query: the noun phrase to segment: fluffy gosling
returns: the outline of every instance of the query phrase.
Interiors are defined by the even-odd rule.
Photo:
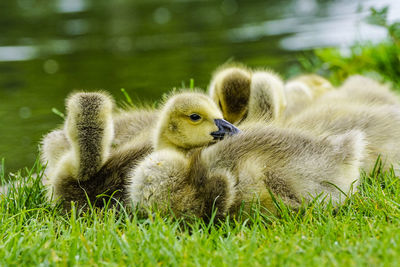
[[[296,115],[303,110],[314,101],[323,95],[335,89],[329,81],[318,75],[312,74],[298,76],[288,81],[285,85],[284,90],[287,101],[287,106],[284,112],[284,120],[288,119],[292,116]]]
[[[114,139],[114,123],[112,118],[113,100],[108,94],[101,92],[95,93],[79,93],[73,94],[66,100],[67,116],[64,129],[53,131],[44,139],[42,157],[49,162],[47,173],[49,192],[49,198],[62,200],[66,209],[69,209],[71,201],[75,201],[78,207],[87,207],[87,199],[96,206],[103,206],[103,199],[97,197],[104,193],[112,195],[115,202],[126,200],[125,183],[126,173],[132,168],[146,155],[152,151],[152,138],[140,138],[140,135],[128,142],[129,145],[122,145],[117,148],[112,149],[112,143]]]
[[[309,104],[324,94],[334,89],[330,82],[320,76],[313,74],[298,76],[284,84],[280,77],[271,71],[265,70],[253,71],[241,65],[233,66],[228,65],[218,68],[213,75],[209,87],[209,94],[218,105],[222,111],[225,118],[231,123],[238,124],[243,122],[266,121],[268,122],[285,120],[301,111]]]
[[[380,84],[369,78],[358,76],[352,76],[338,90],[334,90],[326,93],[308,106],[300,113],[285,122],[285,127],[300,129],[309,131],[318,136],[329,136],[338,134],[342,134],[350,130],[358,130],[364,132],[366,136],[367,147],[365,156],[361,166],[364,170],[368,172],[372,170],[379,155],[380,156],[387,170],[392,164],[398,172],[400,157],[400,153],[397,148],[400,146],[400,108],[398,96],[391,92],[388,86]]]
[[[326,137],[319,137],[300,130],[255,124],[239,133],[233,126],[225,122],[223,127],[216,128],[217,122],[222,116],[215,105],[204,97],[195,97],[185,94],[175,96],[166,103],[155,136],[158,141],[155,152],[147,156],[137,167],[127,174],[130,182],[128,186],[129,195],[133,205],[147,208],[156,205],[158,209],[166,213],[172,212],[178,216],[191,215],[199,217],[210,217],[214,207],[217,211],[217,216],[223,216],[228,213],[236,214],[244,201],[247,210],[256,201],[272,212],[276,212],[270,192],[276,195],[291,207],[297,208],[303,200],[307,201],[317,195],[321,195],[320,201],[328,199],[339,205],[345,197],[341,192],[352,192],[357,189],[360,163],[364,154],[364,134],[360,131],[349,131],[343,134]],[[219,131],[233,135],[210,146]],[[207,146],[202,149],[200,145]]]
[[[144,138],[138,136],[116,149],[111,149],[114,138],[114,123],[112,117],[113,100],[106,94],[102,93],[76,93],[67,99],[67,117],[64,130],[60,135],[65,133],[69,148],[62,147],[62,151],[53,154],[57,159],[49,158],[54,165],[48,175],[49,179],[50,198],[63,200],[67,210],[71,201],[76,202],[79,207],[86,207],[87,199],[96,206],[103,206],[102,198],[98,199],[99,195],[106,193],[114,197],[113,202],[126,202],[130,200],[127,194],[128,174],[142,158],[151,152],[153,147],[162,148],[175,148],[180,151],[187,151],[192,148],[210,144],[222,139],[225,134],[234,134],[239,130],[222,119],[222,115],[214,103],[201,93],[188,93],[175,96],[167,103],[167,107],[161,113],[161,118],[155,133],[157,142],[153,143],[151,135]],[[163,123],[165,117],[169,117],[168,124]],[[210,134],[204,135],[199,131],[206,131]],[[181,136],[189,136],[191,132],[189,139]],[[52,156],[46,152],[47,157]]]
[[[109,116],[112,116],[113,132],[112,146],[109,148],[111,152],[117,152],[137,143],[147,143],[152,141],[152,131],[159,115],[157,110],[148,108],[127,110],[123,109],[116,109],[115,106]],[[67,137],[67,130],[66,123],[60,128],[54,130],[45,135],[42,140],[40,146],[40,155],[41,161],[46,167],[46,177],[57,166],[62,156],[72,149],[71,144]],[[75,93],[66,99],[71,99],[85,93]],[[107,97],[112,104],[114,102],[111,97]],[[101,92],[100,95],[108,95],[105,93]],[[68,114],[68,103],[66,103]]]

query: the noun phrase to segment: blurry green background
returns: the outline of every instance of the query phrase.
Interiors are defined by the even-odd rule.
[[[318,47],[340,47],[345,54],[347,47],[357,41],[366,40],[378,42],[386,36],[384,29],[366,24],[364,20],[369,7],[390,6],[389,20],[400,18],[400,0],[353,1],[281,0],[220,0],[216,1],[172,0],[159,1],[142,0],[0,0],[0,159],[5,157],[7,172],[32,165],[37,156],[38,142],[46,132],[62,123],[62,119],[50,110],[54,107],[64,112],[64,99],[72,91],[78,89],[90,90],[103,89],[110,91],[117,100],[124,100],[119,89],[124,88],[135,99],[146,101],[157,100],[164,91],[187,84],[192,77],[196,86],[206,88],[212,72],[217,66],[231,59],[243,62],[253,67],[267,66],[279,72],[286,78],[301,71],[297,61],[297,56]]]

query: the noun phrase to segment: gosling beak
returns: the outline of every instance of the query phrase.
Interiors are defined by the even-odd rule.
[[[225,134],[230,135],[234,135],[240,132],[240,130],[230,123],[225,120],[221,119],[215,119],[214,121],[216,126],[218,127],[218,131],[212,132],[211,135],[212,136],[214,137],[214,140],[221,140],[224,138]]]

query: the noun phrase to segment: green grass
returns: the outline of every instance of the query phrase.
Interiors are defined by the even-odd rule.
[[[230,266],[299,265],[307,266],[378,265],[395,266],[400,264],[400,180],[391,173],[364,175],[360,192],[349,198],[345,204],[336,210],[331,207],[323,208],[316,202],[304,207],[298,212],[289,211],[283,204],[278,204],[281,211],[280,216],[276,217],[264,212],[257,211],[249,218],[238,221],[227,218],[223,223],[206,223],[201,220],[186,222],[161,216],[156,213],[149,217],[140,219],[135,215],[128,215],[123,212],[118,213],[113,210],[95,210],[79,216],[74,208],[67,216],[59,207],[50,205],[45,198],[45,190],[41,183],[43,169],[37,162],[32,170],[27,170],[11,178],[21,182],[17,185],[11,185],[7,193],[1,196],[0,205],[1,222],[0,227],[0,266],[39,265],[109,265],[114,266],[131,264],[144,265]],[[0,173],[3,183],[10,178]]]

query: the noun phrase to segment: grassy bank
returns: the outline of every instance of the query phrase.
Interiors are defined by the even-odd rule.
[[[395,266],[400,264],[400,180],[391,173],[374,173],[370,175],[364,175],[360,192],[349,198],[345,205],[336,210],[330,207],[324,208],[315,203],[309,205],[297,212],[293,212],[280,205],[281,213],[278,217],[262,212],[257,212],[249,219],[238,221],[230,220],[217,224],[206,223],[200,220],[186,223],[157,215],[144,219],[111,210],[94,211],[78,216],[74,210],[66,216],[59,207],[52,206],[45,201],[45,192],[41,182],[42,167],[37,163],[32,170],[17,175],[16,179],[22,183],[8,189],[7,193],[1,195],[0,206],[1,223],[0,228],[0,266],[21,265],[36,265],[40,263],[47,265],[108,265],[115,266],[123,264],[152,265],[226,266],[239,265],[257,266],[266,265],[296,265],[319,266],[327,264],[335,266],[348,265],[378,265]],[[0,179],[5,179],[3,172]]]
[[[68,215],[46,201],[44,188],[41,181],[44,168],[37,162],[33,168],[14,175],[4,173],[4,161],[0,169],[1,184],[15,179],[19,184],[12,184],[0,196],[0,266],[43,265],[91,265],[95,266],[144,265],[225,266],[263,266],[268,265],[337,266],[352,265],[375,266],[400,266],[400,181],[393,172],[381,173],[378,169],[372,173],[363,175],[360,191],[349,198],[344,205],[336,209],[321,206],[316,202],[303,207],[299,212],[290,211],[283,205],[277,204],[281,212],[278,217],[257,210],[251,218],[237,221],[227,218],[225,222],[215,223],[206,223],[201,220],[183,222],[155,214],[149,218],[141,219],[134,215],[112,210],[95,210],[79,215],[74,209]],[[400,88],[399,24],[387,24],[384,10],[372,11],[371,22],[388,29],[388,39],[380,44],[356,44],[346,56],[336,49],[317,50],[313,56],[301,60],[306,71],[321,72],[338,84],[351,74],[360,73],[375,76]]]

